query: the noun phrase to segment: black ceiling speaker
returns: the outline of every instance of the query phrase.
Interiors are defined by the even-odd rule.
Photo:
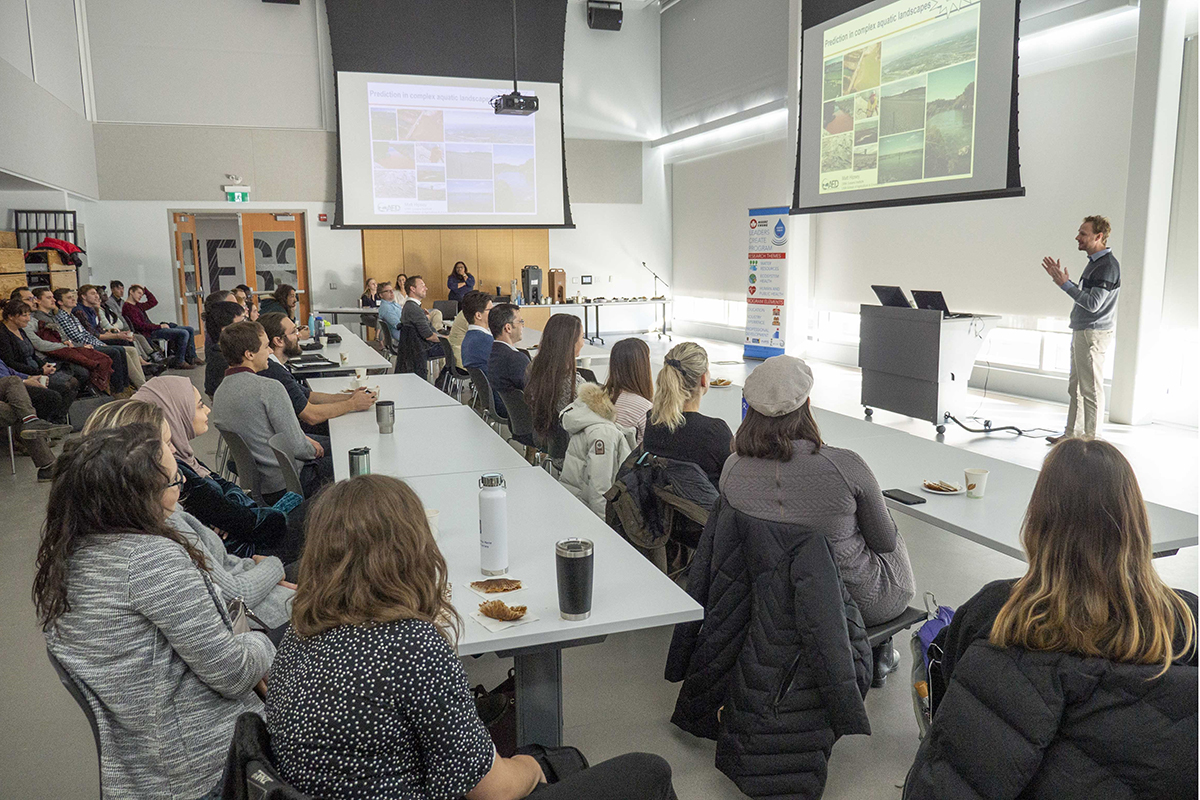
[[[623,19],[622,6],[621,2],[616,2],[609,0],[587,0],[587,23],[589,28],[594,29],[617,31],[621,29]]]

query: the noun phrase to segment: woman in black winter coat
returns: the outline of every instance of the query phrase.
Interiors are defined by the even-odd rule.
[[[1115,447],[1103,441],[1074,438],[1059,442],[1048,454],[1028,507],[1022,537],[1030,568],[1021,579],[991,583],[959,609],[947,630],[943,666],[946,692],[935,709],[932,727],[905,782],[905,800],[993,798],[1193,798],[1197,796],[1197,706],[1196,595],[1166,587],[1154,568],[1147,510],[1131,467]]]

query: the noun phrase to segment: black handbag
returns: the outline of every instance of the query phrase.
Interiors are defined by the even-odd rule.
[[[517,751],[515,700],[515,670],[510,668],[507,679],[490,691],[486,691],[482,684],[475,686],[472,691],[474,696],[477,713],[490,734],[498,754],[503,757],[512,757]]]

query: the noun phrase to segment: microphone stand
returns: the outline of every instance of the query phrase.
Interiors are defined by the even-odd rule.
[[[658,305],[654,304],[655,327],[646,333],[655,333],[661,341],[666,327],[666,306],[664,302],[663,307],[664,318],[661,330],[657,324],[657,313]],[[641,261],[641,266],[654,277],[654,298],[659,296],[658,284],[661,282],[665,288],[670,288],[669,284],[658,276],[653,270],[648,267],[645,261]],[[669,341],[673,341],[670,334],[666,334]],[[666,295],[663,295],[664,300]]]

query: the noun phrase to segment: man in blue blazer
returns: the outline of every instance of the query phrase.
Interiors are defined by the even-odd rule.
[[[488,361],[488,377],[496,396],[497,410],[507,414],[499,398],[499,392],[516,389],[523,390],[526,384],[527,370],[531,360],[528,353],[515,347],[523,335],[524,322],[518,306],[510,303],[501,303],[493,307],[488,315],[488,324],[494,340]],[[464,364],[467,359],[464,352]]]

